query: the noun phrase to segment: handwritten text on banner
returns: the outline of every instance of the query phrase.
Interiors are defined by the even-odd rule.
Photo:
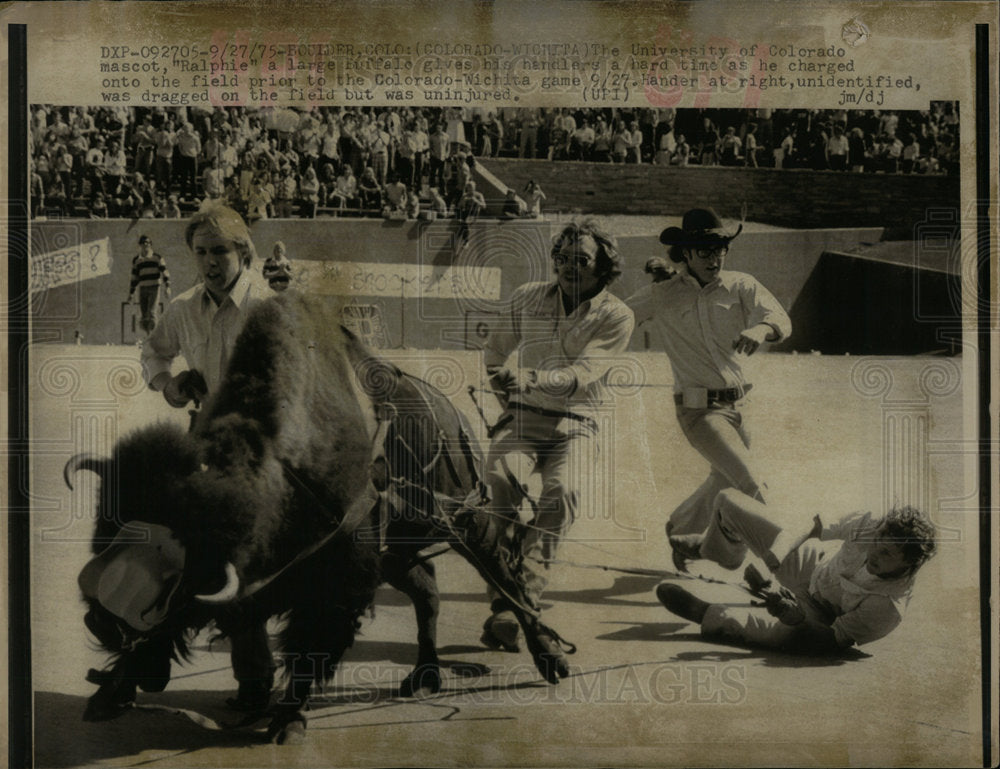
[[[111,274],[111,259],[108,238],[86,242],[62,249],[32,256],[31,261],[31,292],[35,293],[79,281]]]

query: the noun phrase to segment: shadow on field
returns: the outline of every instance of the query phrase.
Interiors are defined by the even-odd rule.
[[[855,648],[845,649],[837,655],[825,656],[811,656],[788,653],[770,649],[746,647],[728,643],[721,639],[709,639],[702,636],[691,623],[605,622],[601,624],[624,626],[619,629],[596,636],[597,640],[645,642],[683,643],[688,644],[692,642],[701,643],[711,647],[722,647],[731,651],[710,649],[681,652],[675,655],[674,659],[685,662],[715,662],[759,660],[764,667],[797,668],[817,668],[834,667],[870,658],[870,655]],[[691,627],[691,632],[681,633],[677,631]]]
[[[625,600],[620,597],[642,594],[650,594],[652,590],[663,578],[658,576],[640,576],[627,575],[616,577],[613,583],[606,587],[578,590],[549,590],[544,593],[543,609],[559,603],[609,604],[619,606],[637,606],[647,607],[650,602],[646,599],[638,598]],[[484,607],[484,619],[489,606],[485,581],[481,591],[471,592],[443,592],[440,597],[442,602],[447,601],[481,603]],[[379,591],[376,600],[376,613],[378,605],[393,606],[410,606],[408,599],[397,591]]]
[[[82,719],[87,697],[50,692],[35,692],[34,736],[35,766],[57,769],[93,764],[101,765],[118,758],[136,755],[145,751],[161,751],[179,755],[204,748],[239,747],[260,743],[264,733],[243,729],[206,729],[182,714],[136,709],[128,710],[116,719],[102,722],[86,722]],[[139,702],[196,711],[214,720],[222,727],[233,725],[239,717],[225,708],[222,693],[187,690],[154,695],[140,695]]]

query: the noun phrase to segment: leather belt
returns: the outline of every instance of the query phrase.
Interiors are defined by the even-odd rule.
[[[707,399],[708,403],[716,402],[721,403],[733,403],[743,398],[752,388],[753,384],[746,384],[740,387],[735,387],[718,390],[707,389]],[[681,405],[684,399],[683,393],[674,393],[674,399],[676,404]]]

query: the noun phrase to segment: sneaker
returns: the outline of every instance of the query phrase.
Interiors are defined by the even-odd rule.
[[[701,546],[704,536],[700,534],[688,534],[686,535],[672,535],[668,537],[672,552],[672,559],[675,566],[679,571],[687,573],[688,562],[702,558],[701,551]]]
[[[710,604],[698,598],[679,586],[668,582],[663,582],[656,589],[657,598],[668,611],[689,621],[700,624],[703,620]]]
[[[519,643],[520,625],[512,610],[502,610],[491,615],[484,624],[480,642],[492,649],[514,652],[518,652],[520,648]]]

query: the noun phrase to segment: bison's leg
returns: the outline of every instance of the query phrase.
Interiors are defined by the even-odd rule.
[[[100,721],[113,719],[122,714],[136,698],[136,686],[135,681],[126,676],[127,659],[123,659],[117,661],[111,670],[101,671],[94,669],[88,670],[87,681],[100,685],[98,691],[89,698],[83,715],[84,721]]]
[[[537,668],[549,683],[555,683],[569,675],[568,663],[560,645],[558,634],[543,624],[538,617],[538,609],[527,595],[520,570],[512,567],[504,543],[503,532],[507,522],[482,509],[463,510],[456,518],[454,529],[458,539],[452,544],[477,570],[482,577],[510,600],[510,607],[524,631],[526,642]]]
[[[279,744],[297,744],[305,739],[306,719],[302,711],[306,708],[312,683],[322,684],[334,675],[336,667],[346,650],[353,644],[358,613],[332,605],[336,596],[314,591],[316,600],[306,609],[299,607],[291,612],[283,637],[283,645],[289,679],[286,689],[274,708],[274,716],[269,726],[268,737],[270,741]]]
[[[147,692],[162,692],[170,678],[171,657],[173,646],[172,639],[167,636],[159,636],[148,640],[137,646],[135,650],[121,656],[110,670],[100,671],[91,668],[87,675],[87,681],[99,685],[98,691],[90,697],[83,718],[87,721],[109,720],[122,714],[135,699],[137,686]]]
[[[408,560],[390,552],[383,557],[382,563],[383,575],[390,584],[408,596],[414,604],[418,628],[418,657],[416,667],[402,682],[399,691],[400,696],[409,697],[437,693],[442,686],[437,648],[437,622],[440,601],[433,563],[425,561],[409,568]]]

